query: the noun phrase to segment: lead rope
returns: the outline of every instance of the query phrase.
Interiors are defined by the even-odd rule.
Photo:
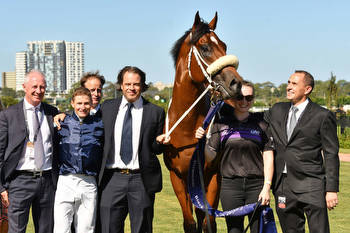
[[[212,87],[209,85],[205,90],[196,100],[183,114],[176,122],[168,132],[168,117],[167,115],[166,132],[166,136],[167,138],[180,123],[188,114],[195,106],[203,97]]]
[[[169,131],[169,127],[168,115],[167,113],[166,120],[166,137],[169,137],[170,135],[173,131],[188,114],[203,97],[212,87],[211,84],[212,84],[212,80],[210,76],[206,71],[202,63],[204,63],[207,67],[209,66],[201,56],[196,47],[192,46],[189,52],[188,57],[188,70],[190,78],[193,80],[191,73],[191,68],[190,70],[192,54],[193,53],[196,59],[197,63],[201,69],[204,76],[205,76],[209,83],[208,87],[205,90],[195,101],[183,114],[176,122],[172,127]],[[171,100],[170,101],[168,109],[170,108]]]

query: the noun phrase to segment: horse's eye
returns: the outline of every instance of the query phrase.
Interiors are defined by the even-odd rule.
[[[209,57],[211,55],[212,49],[208,44],[204,44],[200,46],[200,50],[203,56],[205,57]]]

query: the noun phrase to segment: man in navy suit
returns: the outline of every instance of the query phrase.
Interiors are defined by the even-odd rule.
[[[102,105],[102,118],[105,129],[105,136],[104,151],[101,170],[99,176],[99,181],[101,190],[100,205],[100,219],[103,233],[111,232],[115,233],[124,232],[124,222],[128,212],[130,217],[131,233],[148,233],[152,232],[153,209],[155,197],[155,193],[161,191],[162,187],[162,177],[160,164],[156,155],[162,153],[165,144],[171,139],[162,134],[165,118],[165,114],[163,109],[149,102],[140,95],[148,88],[145,82],[146,76],[144,72],[137,67],[125,66],[118,75],[117,89],[122,91],[122,97],[104,102]]]
[[[0,189],[1,195],[6,205],[8,205],[9,233],[16,233],[20,232],[25,233],[29,215],[30,208],[32,208],[32,213],[35,230],[38,233],[50,233],[53,229],[53,215],[54,193],[58,174],[55,138],[53,123],[53,117],[58,113],[57,109],[52,106],[42,102],[46,88],[46,83],[44,74],[39,71],[33,70],[26,74],[25,81],[23,85],[25,93],[24,100],[19,103],[8,108],[0,113]]]
[[[273,186],[273,191],[275,196],[277,212],[283,232],[305,232],[305,219],[304,215],[306,215],[310,233],[317,232],[330,233],[327,209],[332,210],[338,203],[337,193],[339,190],[339,160],[338,155],[339,145],[337,135],[335,114],[313,102],[308,98],[314,87],[314,80],[311,74],[302,70],[298,70],[289,77],[287,88],[287,98],[290,102],[276,104],[266,113],[265,118],[269,125],[269,131],[273,137],[275,148],[275,170]]]

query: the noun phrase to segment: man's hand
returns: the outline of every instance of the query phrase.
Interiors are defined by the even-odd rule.
[[[330,210],[334,209],[334,207],[336,207],[338,203],[338,201],[337,192],[326,192],[326,200],[327,208]]]
[[[66,115],[65,113],[61,113],[57,115],[54,117],[54,123],[57,127],[58,130],[62,129],[61,128],[60,122],[64,121],[64,120],[66,116]]]
[[[1,191],[1,196],[3,205],[7,207],[9,206],[8,191],[6,190],[2,192]]]
[[[166,137],[168,136],[165,134],[164,134],[157,136],[156,140],[158,142],[156,143],[167,145],[170,143],[170,136]]]

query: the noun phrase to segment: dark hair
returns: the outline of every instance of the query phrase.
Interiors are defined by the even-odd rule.
[[[141,79],[141,92],[147,91],[146,90],[150,87],[145,83],[146,79],[146,74],[142,70],[137,67],[131,66],[126,66],[118,73],[117,80],[116,89],[119,91],[121,91],[121,86],[123,82],[124,74],[127,72],[134,73],[139,75]]]
[[[251,87],[253,91],[253,95],[255,95],[255,93],[254,84],[251,82],[246,80],[242,80],[241,82],[242,86],[247,86]]]
[[[306,85],[311,86],[312,89],[309,94],[311,94],[312,90],[313,92],[314,86],[314,79],[312,75],[308,72],[303,70],[295,70],[295,73],[300,73],[304,74],[304,80]]]
[[[85,87],[85,83],[90,79],[92,78],[96,78],[100,80],[101,84],[101,89],[105,83],[105,79],[104,76],[99,73],[99,71],[94,71],[96,72],[88,72],[84,74],[80,80],[80,83],[82,87]]]
[[[76,96],[80,96],[84,95],[89,97],[90,101],[92,101],[92,99],[91,92],[89,91],[90,90],[84,87],[79,87],[75,89],[72,95],[72,96],[71,100],[74,101],[74,99]]]

